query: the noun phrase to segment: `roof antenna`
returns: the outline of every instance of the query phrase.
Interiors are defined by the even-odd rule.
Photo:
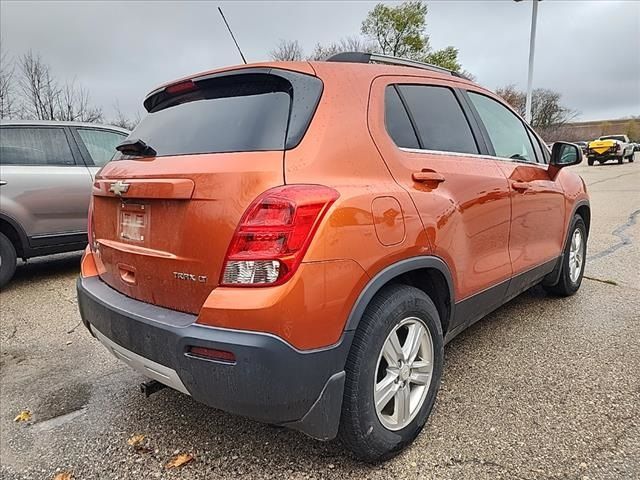
[[[218,9],[227,28],[235,44],[242,59],[245,65],[247,62],[239,46],[237,41],[224,15],[222,10],[219,6]]]

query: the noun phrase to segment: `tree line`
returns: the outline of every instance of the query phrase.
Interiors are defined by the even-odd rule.
[[[475,80],[474,76],[463,68],[458,57],[459,50],[451,45],[438,51],[431,48],[427,27],[428,5],[421,0],[414,0],[391,6],[380,3],[373,8],[362,22],[359,35],[350,36],[325,45],[317,43],[310,54],[306,56],[298,40],[281,40],[270,53],[272,59],[278,61],[299,61],[303,60],[320,61],[341,52],[358,52],[379,53],[428,63],[460,73],[468,79]],[[543,136],[553,136],[564,125],[577,117],[577,112],[563,105],[561,101],[561,93],[549,89],[539,88],[532,91],[532,126],[539,130]],[[496,93],[511,105],[524,118],[526,93],[518,90],[514,85],[508,85],[497,89]]]
[[[358,52],[377,53],[429,63],[472,77],[470,73],[463,70],[458,58],[458,49],[452,46],[439,50],[433,50],[430,44],[430,36],[426,33],[428,6],[423,0],[412,0],[393,6],[378,3],[368,14],[361,24],[360,35],[349,36],[325,45],[317,43],[311,53],[306,55],[298,41],[282,39],[270,53],[272,59],[278,61],[296,61],[305,60],[320,61],[341,52]]]
[[[298,40],[281,40],[270,53],[272,59],[278,61],[323,60],[338,53],[347,51],[372,52],[411,59],[436,65],[460,73],[467,78],[474,79],[472,74],[463,69],[458,56],[458,49],[450,45],[437,51],[432,48],[427,30],[428,5],[422,0],[411,0],[393,6],[380,3],[373,7],[362,22],[359,34],[345,37],[325,45],[317,43],[309,54],[305,54]],[[52,70],[37,53],[31,51],[13,60],[4,53],[0,44],[0,118],[15,118],[49,120],[71,120],[89,122],[103,122],[105,118],[102,108],[93,104],[88,91],[74,80],[62,81],[54,76]],[[540,88],[533,90],[532,105],[532,125],[546,138],[555,136],[561,131],[561,127],[575,118],[578,113],[562,104],[560,93],[549,89]],[[514,85],[507,85],[495,91],[524,117],[526,92],[517,90]],[[123,114],[117,101],[114,105],[115,118],[109,119],[110,123],[130,130],[140,121],[139,113],[134,119]]]
[[[0,44],[0,119],[15,119],[69,121],[100,123],[106,122],[103,109],[92,102],[88,90],[74,79],[64,81],[56,77],[50,67],[37,52],[30,51],[14,59],[5,52]],[[131,130],[136,126],[140,119],[139,114],[132,118],[127,117],[121,110],[117,101],[114,105],[115,117],[108,120],[110,124]]]

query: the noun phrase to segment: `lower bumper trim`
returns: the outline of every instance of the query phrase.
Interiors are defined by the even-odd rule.
[[[138,372],[173,389],[189,395],[190,393],[185,386],[175,370],[160,364],[135,353],[117,344],[104,335],[95,327],[91,326],[91,330],[95,337],[118,359],[122,361]]]

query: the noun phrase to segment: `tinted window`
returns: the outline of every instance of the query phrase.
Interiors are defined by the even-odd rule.
[[[387,86],[385,93],[385,122],[388,133],[398,147],[411,148],[420,148],[417,138],[407,113],[396,90],[393,86]]]
[[[278,77],[267,75],[240,75],[227,77],[165,102],[146,116],[130,135],[131,139],[140,139],[155,150],[158,156],[226,152],[283,150],[285,144],[291,99],[289,92],[290,84]]]
[[[116,152],[115,147],[125,139],[126,135],[103,130],[87,129],[77,129],[81,139],[88,151],[91,158],[95,166],[103,166],[113,157]]]
[[[451,89],[444,87],[413,85],[401,85],[399,88],[412,115],[420,138],[421,148],[431,150],[470,153],[479,153],[469,125],[460,105]]]
[[[544,158],[542,149],[540,144],[534,134],[528,129],[527,130],[527,134],[529,135],[529,139],[532,144],[534,150],[535,156],[536,161],[539,163],[546,163]]]
[[[18,165],[74,165],[74,160],[64,130],[59,128],[4,127],[0,129],[0,160],[1,164]]]
[[[536,162],[536,157],[529,136],[523,123],[513,112],[498,102],[486,96],[469,91],[469,96],[486,128],[497,157]]]

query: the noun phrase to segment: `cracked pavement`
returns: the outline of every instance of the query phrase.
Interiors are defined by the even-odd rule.
[[[80,325],[75,296],[79,256],[74,254],[34,260],[19,267],[15,280],[0,293],[0,477],[8,479],[51,479],[58,471],[72,471],[74,479],[211,478],[304,478],[573,479],[637,479],[640,475],[640,222],[635,220],[640,209],[640,155],[633,164],[571,167],[588,183],[592,202],[592,226],[588,249],[586,277],[578,294],[568,299],[550,298],[540,288],[529,290],[466,331],[446,346],[443,381],[434,412],[417,441],[394,460],[373,467],[355,462],[337,442],[319,443],[293,431],[263,425],[200,405],[184,395],[166,389],[146,399],[137,388],[142,378],[115,359]],[[196,460],[176,472],[163,467],[175,452],[191,452]],[[144,434],[149,453],[137,453],[126,442],[133,434]],[[34,414],[29,423],[13,423],[13,418],[25,408]]]

